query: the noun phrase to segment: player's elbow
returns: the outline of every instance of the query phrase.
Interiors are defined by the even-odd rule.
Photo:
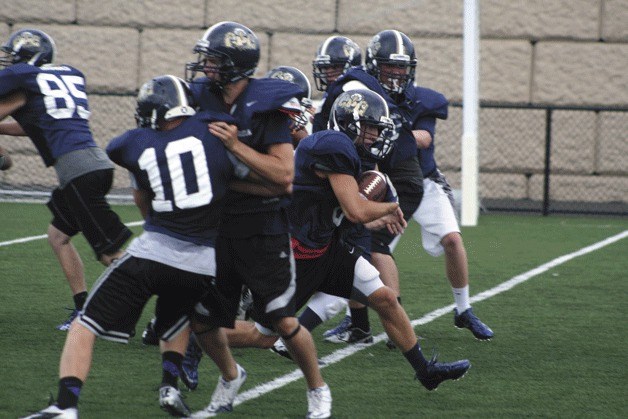
[[[344,214],[347,219],[351,222],[357,224],[364,224],[368,222],[372,221],[368,216],[365,210],[364,212],[359,206],[351,209],[343,209]]]
[[[282,172],[278,177],[276,182],[279,187],[284,191],[282,192],[288,194],[292,192],[294,176],[294,170],[290,168],[285,168]]]

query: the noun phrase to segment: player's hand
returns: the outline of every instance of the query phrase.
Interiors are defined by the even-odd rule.
[[[237,136],[238,132],[237,126],[232,124],[227,123],[222,121],[216,121],[208,124],[209,132],[214,135],[221,140],[226,148],[231,151],[239,141]]]
[[[364,224],[367,229],[375,231],[386,227],[391,234],[395,235],[402,234],[407,226],[407,223],[403,217],[402,209],[398,208],[393,212],[368,223]]]
[[[403,233],[407,227],[407,223],[403,216],[403,212],[400,207],[396,211],[392,214],[391,214],[394,219],[394,222],[387,223],[386,227],[391,234],[398,235]]]

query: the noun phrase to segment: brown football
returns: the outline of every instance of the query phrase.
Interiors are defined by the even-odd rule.
[[[362,173],[358,179],[358,184],[360,192],[366,199],[373,201],[382,202],[386,196],[387,188],[385,177],[381,172],[374,170],[370,170]]]

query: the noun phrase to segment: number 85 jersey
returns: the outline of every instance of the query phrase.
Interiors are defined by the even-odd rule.
[[[158,232],[185,241],[201,245],[214,246],[222,202],[234,170],[233,166],[221,141],[210,133],[206,124],[217,119],[206,112],[201,112],[185,120],[177,127],[168,131],[159,131],[149,128],[140,128],[128,131],[110,142],[106,149],[111,161],[129,170],[135,182],[134,188],[147,192],[152,199],[151,208],[144,224],[144,230]]]
[[[0,71],[0,97],[4,97],[15,91],[23,91],[27,98],[27,103],[11,115],[18,122],[36,146],[47,167],[53,165],[58,157],[69,152],[91,147],[97,147],[89,127],[88,120],[90,113],[85,88],[85,79],[80,71],[70,66],[49,64],[39,67],[23,63],[17,63]]]

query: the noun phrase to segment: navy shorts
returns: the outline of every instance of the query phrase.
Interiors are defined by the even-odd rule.
[[[247,286],[253,295],[254,311],[261,313],[272,322],[281,318],[295,316],[295,292],[296,288],[294,260],[290,245],[290,238],[287,233],[277,235],[259,235],[243,238],[232,238],[219,235],[216,242],[217,286],[221,294],[226,298],[230,315],[235,320],[239,306],[240,298],[243,284]]]
[[[226,307],[216,289],[211,276],[198,274],[186,271],[148,259],[134,257],[127,253],[121,258],[112,264],[101,276],[92,288],[78,321],[97,335],[105,339],[125,343],[135,334],[135,327],[146,304],[153,295],[157,295],[155,332],[162,340],[169,340],[188,325],[192,316],[199,316],[194,309],[200,301],[211,312],[211,316],[204,318],[203,323],[215,327],[228,325]]]
[[[63,189],[55,188],[47,205],[53,216],[51,224],[65,234],[71,237],[81,231],[95,253],[98,260],[102,254],[112,254],[118,251],[131,236],[132,232],[124,225],[117,214],[112,210],[105,197],[112,185],[113,179],[113,169],[105,169],[88,173],[72,180]]]

